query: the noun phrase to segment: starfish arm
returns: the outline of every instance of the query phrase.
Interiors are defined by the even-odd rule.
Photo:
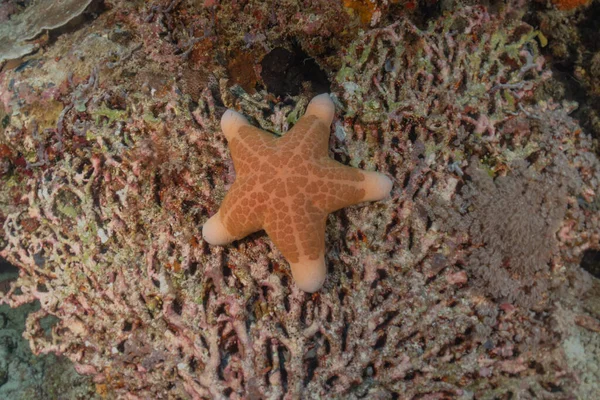
[[[310,195],[315,206],[325,212],[330,213],[345,207],[364,202],[384,199],[391,193],[392,181],[382,173],[364,171],[344,165],[334,160],[328,159],[322,159],[312,172],[317,178],[305,187],[305,191]]]
[[[266,164],[263,160],[271,153],[275,145],[277,138],[273,135],[251,125],[244,116],[232,110],[228,110],[223,116],[221,120],[221,127],[228,141],[236,173],[239,177],[246,175],[251,171],[255,170]]]
[[[363,175],[365,179],[360,182],[360,186],[365,192],[364,196],[361,200],[361,202],[374,201],[382,200],[390,197],[393,184],[392,180],[387,176],[385,174],[373,171],[360,171],[361,175]]]
[[[217,214],[207,221],[203,229],[203,236],[210,244],[226,244],[244,237],[262,229],[263,217],[266,207],[265,202],[268,198],[268,195],[255,191],[256,183],[253,178],[247,179],[242,179],[237,180],[225,197]]]
[[[273,242],[289,263],[295,283],[303,290],[311,293],[319,290],[325,280],[326,268],[324,259],[325,247],[325,226],[326,216],[309,203],[308,196],[303,199],[294,201],[294,211],[291,217],[287,211],[275,212],[265,219],[265,230]]]
[[[328,153],[328,147],[330,132],[330,126],[334,117],[335,107],[328,94],[322,94],[312,99],[308,106],[305,114],[301,117],[290,131],[285,134],[281,140],[281,146],[289,149],[293,149],[297,154],[301,154],[305,157],[325,157]]]
[[[232,235],[227,229],[224,224],[220,212],[218,212],[206,221],[202,228],[202,235],[204,240],[208,243],[212,245],[225,245],[235,240],[235,239]]]

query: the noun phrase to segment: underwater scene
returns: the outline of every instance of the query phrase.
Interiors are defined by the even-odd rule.
[[[442,400],[600,399],[600,0],[49,0],[0,0],[0,400],[205,400],[317,399]]]

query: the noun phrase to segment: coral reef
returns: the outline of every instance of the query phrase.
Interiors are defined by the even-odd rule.
[[[595,142],[570,115],[574,105],[535,97],[551,78],[538,49],[537,32],[509,5],[492,15],[483,7],[457,8],[422,28],[403,16],[392,24],[361,32],[342,26],[352,20],[341,2],[311,0],[302,10],[296,1],[288,7],[273,7],[271,2],[188,1],[107,3],[107,10],[92,23],[59,37],[43,54],[26,57],[21,65],[0,71],[1,254],[21,270],[2,301],[13,307],[38,300],[41,308],[28,316],[25,333],[34,353],[56,353],[72,359],[78,372],[92,376],[98,393],[110,398],[481,398],[596,398],[600,392],[594,362],[599,346],[598,283],[578,265],[584,255],[600,248],[600,171]],[[338,113],[330,140],[331,155],[344,164],[388,173],[395,181],[392,199],[338,211],[327,218],[328,278],[319,293],[308,295],[295,286],[283,257],[265,235],[253,235],[226,248],[208,246],[201,238],[200,227],[217,208],[234,178],[234,168],[218,122],[226,107],[238,109],[260,127],[281,134],[297,121],[307,105],[308,90],[293,96],[267,94],[258,78],[234,80],[241,63],[227,62],[244,50],[253,70],[273,47],[291,49],[288,35],[329,74]],[[519,210],[520,221],[488,214]],[[540,236],[521,243],[515,240],[538,228]],[[495,268],[504,279],[495,283],[488,276]],[[44,322],[50,315],[57,321],[47,333]],[[530,280],[535,279],[548,290],[539,294]],[[484,229],[491,222],[498,232]]]

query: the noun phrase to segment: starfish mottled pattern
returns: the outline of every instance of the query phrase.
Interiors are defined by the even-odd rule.
[[[221,120],[221,127],[229,145],[236,173],[235,181],[224,199],[218,212],[203,225],[203,238],[212,245],[224,245],[264,228],[268,235],[289,263],[295,283],[303,290],[312,293],[321,288],[326,277],[325,254],[325,222],[328,214],[339,209],[362,202],[380,200],[390,195],[392,181],[382,173],[364,171],[344,165],[328,157],[328,147],[330,128],[336,108],[327,93],[313,98],[307,108],[306,112],[289,132],[279,137],[252,126],[244,116],[232,110],[226,111]]]

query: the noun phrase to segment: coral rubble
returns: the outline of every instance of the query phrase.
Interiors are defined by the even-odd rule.
[[[359,31],[340,2],[312,0],[301,10],[295,0],[287,7],[272,7],[271,2],[172,1],[107,2],[107,9],[92,23],[61,36],[42,53],[25,57],[20,65],[0,71],[0,255],[21,269],[2,301],[13,307],[39,300],[40,308],[28,316],[25,333],[33,352],[66,355],[80,373],[93,376],[97,392],[110,398],[270,398],[481,398],[595,398],[600,392],[595,365],[599,347],[598,281],[578,266],[585,254],[600,248],[600,167],[593,138],[570,116],[574,104],[535,97],[537,91],[553,78],[538,49],[538,34],[509,4],[493,14],[483,7],[460,7],[421,27],[403,15],[390,25]],[[294,285],[284,259],[265,235],[255,234],[226,248],[208,246],[201,238],[201,225],[216,211],[235,174],[218,122],[226,107],[238,109],[261,128],[282,134],[299,119],[311,94],[304,84],[298,95],[268,94],[260,76],[260,60],[275,47],[291,50],[297,44],[327,72],[338,111],[330,141],[331,155],[344,164],[388,173],[395,180],[392,199],[363,207],[354,207],[330,214],[327,225],[328,277],[320,292],[309,296]],[[48,333],[43,322],[52,315],[57,320]],[[257,73],[235,78],[231,72]],[[242,62],[227,62],[243,53]]]

